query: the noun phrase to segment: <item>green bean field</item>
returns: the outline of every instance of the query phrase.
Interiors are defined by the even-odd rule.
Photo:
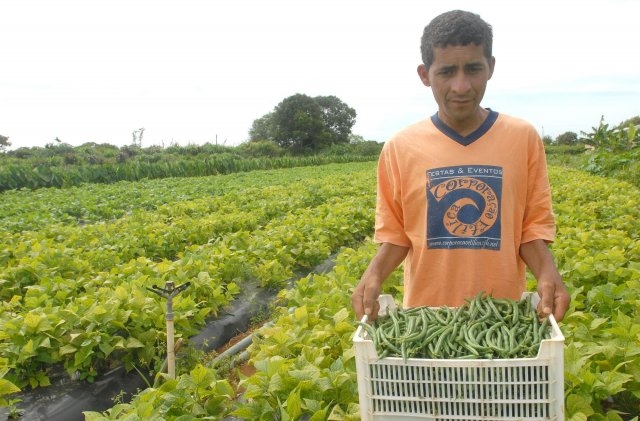
[[[0,406],[15,414],[20,409],[17,392],[52,387],[52,374],[57,370],[92,383],[113,366],[158,373],[154,382],[127,401],[118,400],[106,411],[85,410],[85,420],[193,420],[197,419],[288,420],[361,420],[353,337],[359,325],[351,308],[350,295],[377,248],[373,241],[377,163],[371,161],[259,170],[194,177],[127,180],[106,184],[77,184],[65,188],[9,189],[0,194]],[[639,420],[640,400],[640,188],[624,181],[558,165],[549,166],[558,233],[551,250],[572,297],[571,307],[559,327],[564,336],[564,403],[566,420]],[[385,319],[393,324],[383,327],[388,348],[379,347],[381,355],[409,358],[528,358],[548,329],[528,312],[527,303],[515,304],[470,297],[468,307],[444,312],[399,311]],[[214,366],[207,355],[186,356],[174,380],[160,374],[166,339],[163,301],[147,289],[168,280],[192,284],[174,303],[176,336],[186,341],[201,329],[207,318],[216,316],[250,284],[279,291],[266,322],[255,326],[245,366]],[[402,303],[402,272],[398,268],[384,285],[384,292]],[[414,340],[432,335],[432,350],[390,341],[402,335]],[[330,259],[331,269],[317,274],[314,268]],[[535,291],[535,280],[528,274],[528,290]],[[380,336],[368,325],[372,337]]]

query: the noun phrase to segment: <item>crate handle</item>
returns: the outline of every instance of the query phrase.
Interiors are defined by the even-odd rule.
[[[396,310],[397,306],[393,298],[390,294],[381,294],[378,298],[379,307],[378,316],[384,316],[388,315],[388,310]]]

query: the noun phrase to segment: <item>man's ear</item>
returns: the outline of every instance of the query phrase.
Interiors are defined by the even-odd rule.
[[[489,75],[488,79],[492,79],[491,78],[494,72],[495,66],[495,58],[493,55],[489,61]]]
[[[424,64],[420,64],[417,68],[417,71],[419,76],[421,80],[424,85],[429,87],[430,86],[428,69]]]

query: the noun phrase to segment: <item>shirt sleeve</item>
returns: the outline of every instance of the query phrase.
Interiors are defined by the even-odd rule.
[[[548,176],[545,152],[543,142],[536,133],[531,135],[530,148],[530,156],[528,173],[527,198],[524,216],[521,242],[524,243],[539,239],[549,242],[553,242],[556,234],[556,229],[552,207],[552,197],[550,184]]]
[[[381,243],[386,242],[401,246],[409,247],[411,243],[405,231],[404,216],[402,201],[402,179],[394,148],[387,142],[383,148],[379,160],[377,170],[377,193],[374,240]]]

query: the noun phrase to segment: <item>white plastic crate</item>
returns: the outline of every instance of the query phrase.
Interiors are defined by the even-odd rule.
[[[365,330],[359,327],[354,336],[357,376],[361,417],[363,421],[454,420],[547,420],[564,421],[564,338],[554,318],[550,315],[550,339],[542,340],[538,354],[535,358],[493,359],[407,359],[388,357],[380,359],[371,340],[366,338]],[[380,305],[380,316],[386,314],[386,309],[395,307],[392,296],[381,295],[379,299]],[[531,304],[536,305],[540,298],[534,293]],[[366,323],[366,315],[362,321]]]

